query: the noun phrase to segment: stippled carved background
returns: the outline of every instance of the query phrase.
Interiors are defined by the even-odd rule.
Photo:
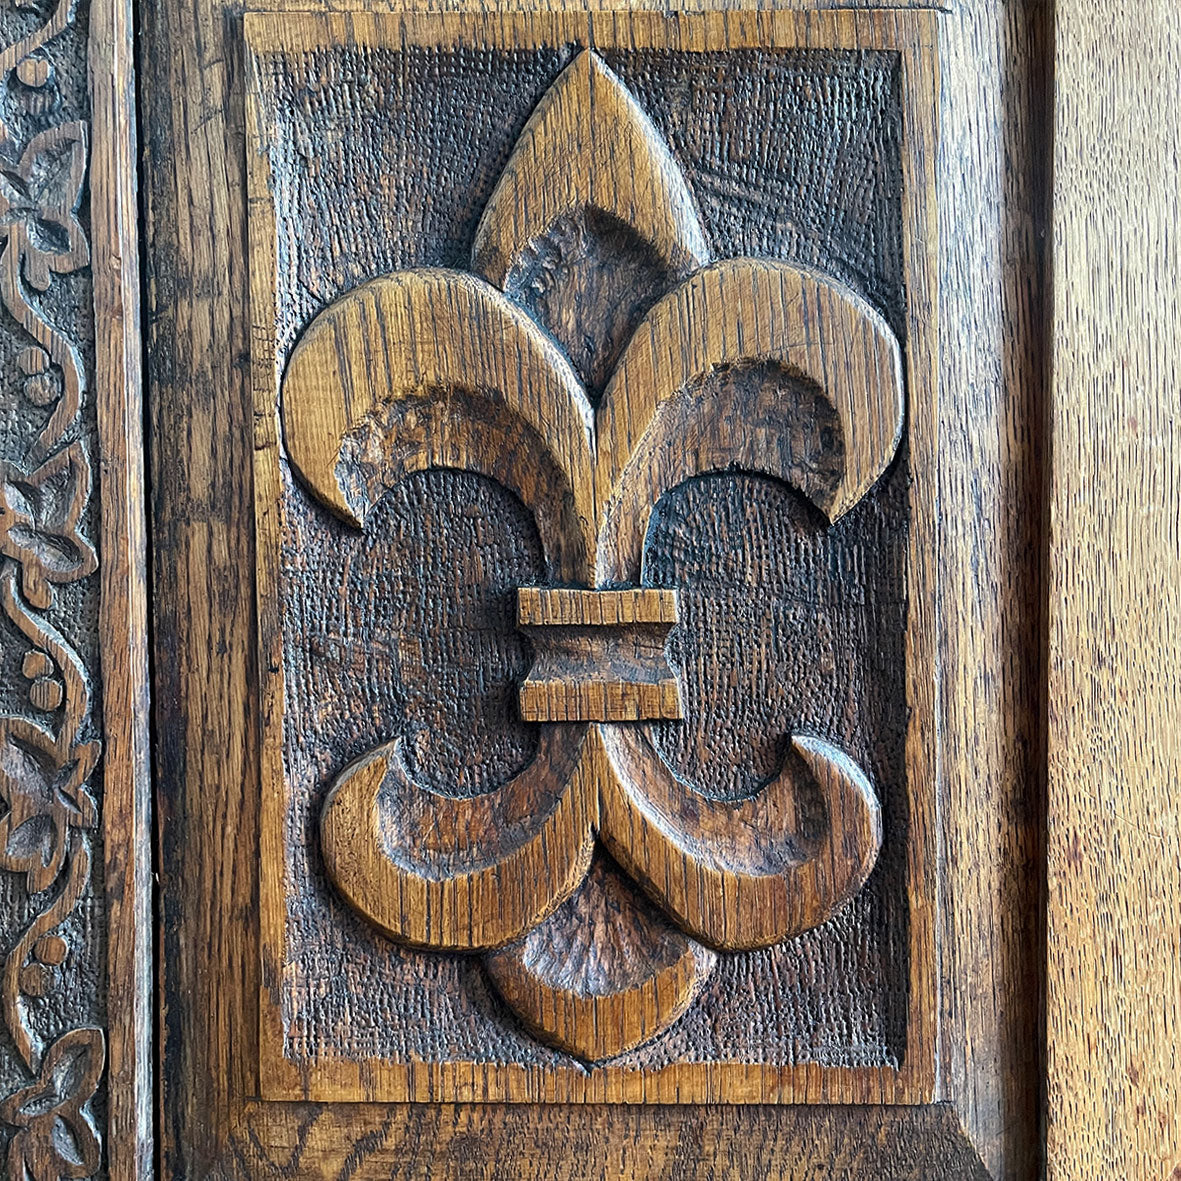
[[[286,686],[284,765],[294,804],[287,820],[287,954],[282,1000],[290,1057],[574,1064],[522,1032],[489,990],[477,961],[402,949],[377,934],[334,896],[319,860],[315,826],[328,782],[352,757],[400,735],[413,776],[434,789],[468,795],[505,782],[531,760],[536,739],[517,719],[516,691],[531,662],[527,643],[513,627],[514,588],[543,576],[540,544],[526,509],[509,493],[480,476],[435,472],[410,478],[385,498],[359,534],[313,503],[284,465],[281,592]],[[792,729],[814,729],[836,740],[869,772],[883,804],[886,841],[870,885],[830,923],[771,951],[722,956],[717,973],[679,1023],[615,1065],[656,1066],[683,1060],[868,1066],[898,1062],[905,1034],[907,920],[904,877],[906,695],[904,650],[907,469],[905,446],[877,488],[832,530],[788,487],[740,473],[698,478],[665,496],[652,518],[644,566],[654,584],[680,587],[684,618],[668,648],[685,696],[686,721],[659,725],[656,743],[675,772],[709,795],[744,795],[775,772]],[[574,50],[371,50],[340,48],[265,60],[258,85],[270,128],[278,249],[277,339],[280,364],[313,316],[349,288],[382,273],[417,265],[466,266],[477,221],[526,119]],[[903,339],[898,61],[884,52],[602,52],[658,127],[688,179],[716,254],[781,258],[818,267],[866,296]]]
[[[35,0],[0,11],[0,954],[4,958],[0,987],[0,1158],[10,1179],[96,1176],[103,1171],[106,939],[101,870],[98,653],[97,448],[92,381],[94,342],[86,180],[88,154],[87,6]]]

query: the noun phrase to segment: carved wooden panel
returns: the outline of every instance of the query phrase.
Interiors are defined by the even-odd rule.
[[[96,706],[98,586],[96,466],[90,254],[82,204],[89,153],[85,42],[71,5],[33,21],[5,14],[0,35],[0,241],[0,360],[6,377],[0,384],[0,871],[0,1016],[0,1155],[11,1179],[91,1176],[100,1168],[105,1065],[105,950],[99,824],[101,728]]]
[[[267,1098],[920,1101],[933,1097],[936,1028],[934,935],[933,375],[931,16],[775,13],[731,17],[246,17],[263,767],[261,1087]]]
[[[135,1177],[150,1158],[147,957],[152,936],[148,911],[146,657],[138,374],[136,249],[132,167],[129,13],[107,0],[79,3],[11,4],[0,15],[0,1174],[12,1181]]]

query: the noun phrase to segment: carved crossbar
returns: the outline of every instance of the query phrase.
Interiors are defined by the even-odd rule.
[[[595,590],[522,587],[517,592],[517,622],[534,643],[535,657],[533,668],[520,690],[520,715],[526,722],[616,722],[682,718],[683,712],[677,683],[665,657],[664,643],[678,616],[676,590],[641,588],[621,590]]]

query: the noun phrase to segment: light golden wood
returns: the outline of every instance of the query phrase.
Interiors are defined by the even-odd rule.
[[[344,771],[328,795],[321,823],[322,849],[329,874],[351,904],[387,934],[414,945],[465,950],[499,946],[537,924],[576,888],[590,864],[596,790],[579,758],[581,739],[567,730],[551,729],[545,735],[535,761],[501,791],[472,798],[449,798],[425,791],[409,779],[396,743],[378,749]],[[384,789],[384,807],[379,807],[378,793]]]
[[[664,654],[669,631],[678,618],[676,591],[644,587],[622,590],[590,590],[522,587],[517,590],[518,624],[532,640],[535,654],[532,667],[519,692],[520,716],[527,722],[626,722],[684,717],[678,685]]]
[[[522,587],[517,590],[518,624],[523,627],[556,627],[560,626],[609,627],[636,624],[675,624],[678,620],[677,596],[675,590],[642,587],[615,591]]]
[[[1181,56],[1181,18],[1170,0],[1106,7],[1065,0],[1057,5],[1055,48],[1050,570],[1047,1081],[1047,1172],[1051,1181],[1079,1181],[1090,1177],[1169,1178],[1181,1177],[1181,974],[1178,941],[1181,920],[1181,492],[1177,398],[1181,335],[1177,278],[1181,265],[1176,194],[1181,176],[1181,109],[1176,98]]]

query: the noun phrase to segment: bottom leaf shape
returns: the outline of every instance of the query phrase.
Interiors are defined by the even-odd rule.
[[[715,954],[667,922],[618,871],[607,856],[598,851],[584,883],[553,915],[517,942],[488,956],[485,962],[490,981],[511,1010],[541,1040],[591,1063],[620,1055],[663,1032],[684,1014],[715,965]]]

